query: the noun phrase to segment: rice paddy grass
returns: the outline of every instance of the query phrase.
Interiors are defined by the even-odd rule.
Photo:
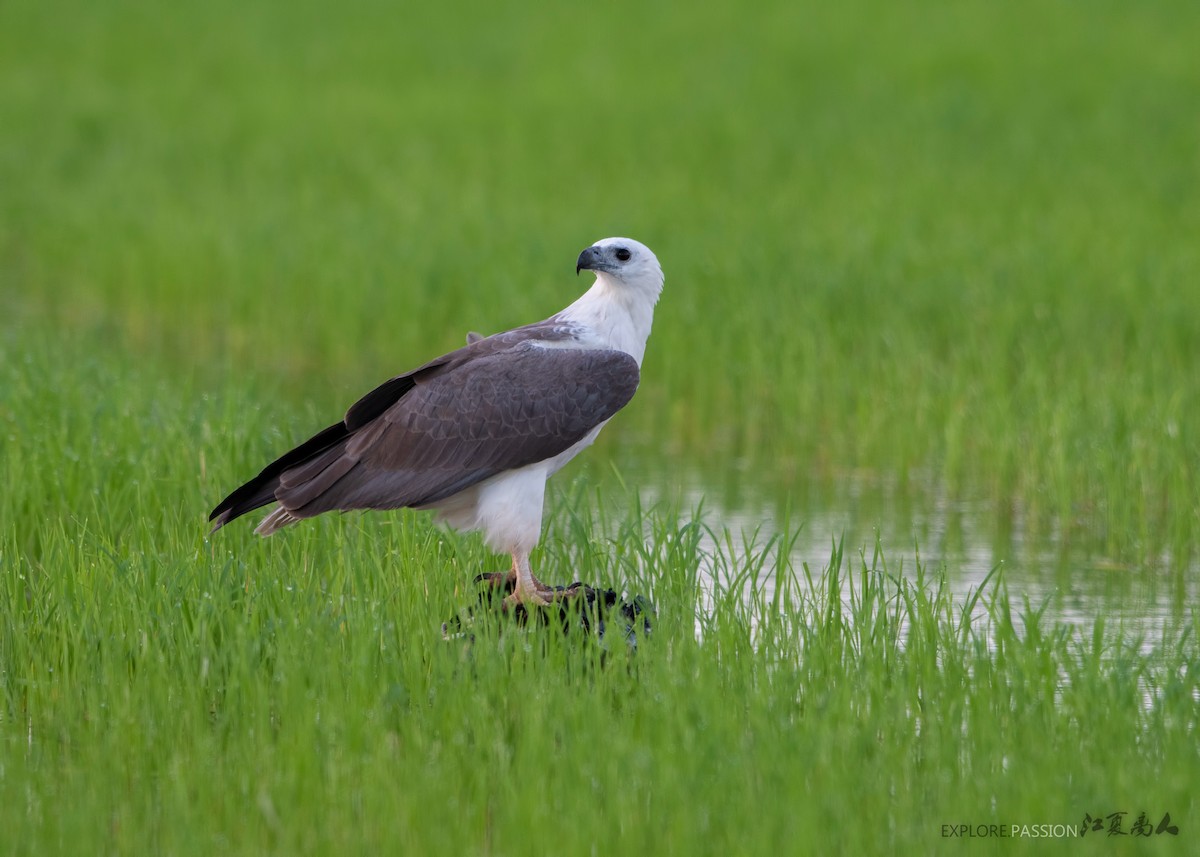
[[[1087,814],[1170,815],[1182,832],[1158,839],[1184,849],[1196,811],[1199,614],[1186,609],[1156,637],[1097,618],[1091,630],[1061,624],[994,576],[968,599],[951,597],[943,569],[889,567],[884,554],[835,546],[818,569],[790,564],[789,535],[740,546],[665,507],[643,508],[600,468],[587,468],[557,490],[539,567],[653,597],[659,608],[651,635],[632,654],[621,640],[595,641],[480,620],[473,641],[443,639],[441,625],[473,600],[472,575],[497,563],[477,543],[442,533],[417,517],[338,516],[263,542],[239,527],[207,540],[191,500],[226,482],[235,467],[210,458],[229,438],[212,430],[233,420],[252,446],[271,436],[273,419],[248,391],[233,402],[200,396],[190,382],[65,347],[59,373],[44,349],[6,355],[5,408],[43,428],[20,456],[7,456],[2,530],[0,811],[11,853],[536,853],[721,853],[926,851],[949,845],[941,825],[1080,825]],[[1040,840],[1006,839],[1005,851],[1043,846]]]
[[[1194,4],[1055,3],[615,4],[594,8],[464,3],[401,11],[390,4],[19,3],[0,12],[0,824],[6,853],[918,853],[978,848],[1008,854],[1057,848],[1038,836],[959,838],[958,831],[1027,826],[1149,821],[1148,851],[1186,853],[1196,834],[1200,673],[1194,593],[1200,518],[1195,360],[1200,351],[1200,177]],[[658,252],[668,276],[638,395],[586,457],[555,479],[538,567],[555,583],[574,578],[652,597],[660,612],[637,650],[483,621],[472,642],[442,639],[441,624],[474,599],[471,577],[504,562],[415,514],[329,517],[264,541],[235,525],[208,539],[204,519],[216,499],[377,382],[463,340],[552,314],[580,292],[571,262],[586,243],[613,233],[638,237]],[[1104,608],[1070,625],[998,570],[969,593],[952,585],[960,570],[863,539],[799,561],[793,548],[808,511],[868,496],[873,514],[921,517],[947,502],[985,509],[995,527],[1062,548],[1055,586],[1071,591],[1071,565],[1104,561],[1180,594],[1152,629]],[[771,532],[728,533],[718,510],[751,495],[773,507]],[[699,486],[708,514],[678,501],[677,485]]]

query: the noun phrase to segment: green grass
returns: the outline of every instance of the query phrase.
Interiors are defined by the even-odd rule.
[[[0,39],[0,101],[6,133],[0,151],[0,234],[6,315],[39,324],[105,330],[136,353],[209,368],[215,392],[238,370],[282,381],[290,395],[316,397],[324,413],[381,378],[458,343],[466,328],[501,329],[556,311],[577,293],[570,263],[581,246],[605,234],[635,234],[659,251],[669,278],[638,403],[615,429],[641,446],[691,462],[749,456],[761,489],[783,496],[841,491],[847,467],[882,482],[893,476],[1019,512],[1038,535],[1062,528],[1073,539],[1127,563],[1169,554],[1185,567],[1197,534],[1197,397],[1190,395],[1200,307],[1200,173],[1193,147],[1200,125],[1192,50],[1200,25],[1194,4],[951,3],[766,6],[753,12],[715,3],[685,15],[667,5],[617,5],[601,13],[478,4],[402,15],[388,5],[256,4],[81,4],[51,21],[42,3],[8,3]]]
[[[905,853],[978,846],[939,838],[942,823],[1079,822],[1085,812],[1170,812],[1182,835],[1145,844],[1187,849],[1198,820],[1196,548],[1200,528],[1195,357],[1200,351],[1200,167],[1196,4],[973,2],[556,6],[467,3],[400,12],[392,3],[16,3],[0,9],[0,831],[15,853],[613,853]],[[616,233],[641,238],[657,251],[668,274],[638,396],[588,455],[556,480],[538,568],[653,595],[662,613],[632,663],[571,642],[491,628],[471,648],[441,640],[440,623],[470,599],[469,577],[503,561],[413,515],[331,517],[263,542],[239,524],[207,540],[203,518],[218,497],[380,380],[460,343],[467,329],[493,331],[548,315],[579,294],[571,260],[589,241]],[[788,546],[810,516],[844,507],[848,532],[928,519],[946,507],[975,509],[996,550],[1059,589],[1055,602],[1027,599],[1001,571],[972,604],[950,593],[961,569],[899,563],[855,542],[799,565]],[[1094,564],[1128,568],[1130,598],[1144,581],[1178,595],[1160,630],[1115,621],[1123,605],[1086,603],[1094,619],[1068,628],[1054,617]],[[769,507],[780,531],[747,553],[722,528],[721,508]],[[711,534],[673,498],[644,509],[639,496],[677,497],[680,484],[709,495]]]
[[[744,551],[666,507],[644,509],[593,468],[559,491],[541,566],[655,595],[661,609],[652,635],[631,658],[620,643],[606,653],[582,642],[483,622],[473,645],[441,639],[440,622],[470,600],[468,578],[495,563],[476,543],[445,535],[412,515],[390,524],[359,514],[327,519],[264,542],[238,527],[206,541],[189,499],[230,478],[231,465],[203,462],[214,450],[272,436],[271,419],[245,391],[231,404],[195,395],[193,384],[95,354],[88,344],[58,346],[59,372],[45,344],[26,342],[28,362],[6,351],[3,409],[45,429],[21,456],[7,456],[0,510],[0,660],[0,813],[10,853],[565,853],[746,853],[928,851],[942,844],[941,824],[1079,824],[1085,812],[1171,813],[1187,843],[1196,816],[1200,612],[1186,611],[1156,639],[1099,620],[1090,632],[1053,622],[994,577],[969,600],[954,601],[939,570],[890,568],[878,551],[853,558],[836,546],[824,569],[793,566],[788,532]],[[212,434],[236,415],[238,427],[231,438]]]

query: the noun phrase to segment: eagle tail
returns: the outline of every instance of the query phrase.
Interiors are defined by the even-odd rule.
[[[213,522],[212,532],[241,516],[276,500],[282,474],[286,471],[304,464],[320,456],[346,440],[350,433],[345,422],[339,422],[325,429],[268,465],[254,478],[233,491],[214,508],[209,516],[209,521]],[[274,514],[260,525],[259,532],[265,535],[293,521],[281,519],[268,529],[263,529]]]

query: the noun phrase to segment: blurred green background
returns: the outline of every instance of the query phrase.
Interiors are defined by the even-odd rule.
[[[417,9],[386,3],[45,4],[5,3],[0,38],[0,267],[6,335],[83,338],[110,353],[161,362],[164,373],[197,372],[212,395],[242,383],[328,415],[376,382],[457,344],[467,328],[492,332],[551,314],[586,285],[570,276],[575,253],[600,236],[630,234],[655,248],[668,275],[639,398],[606,439],[690,474],[709,490],[799,498],[818,507],[853,485],[919,506],[932,489],[1024,519],[1033,535],[1067,531],[1117,560],[1186,559],[1197,527],[1194,361],[1197,350],[1200,88],[1194,53],[1199,15],[1193,4],[927,2],[822,4],[446,4]]]

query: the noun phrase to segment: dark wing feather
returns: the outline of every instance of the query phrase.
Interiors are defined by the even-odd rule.
[[[567,336],[552,324],[542,323],[479,340],[380,385],[350,407],[343,422],[331,426],[268,465],[260,474],[225,498],[209,515],[215,530],[235,518],[278,499],[301,518],[332,509],[389,508],[434,503],[499,472],[552,457],[572,446],[628,402],[638,385],[638,367],[633,357],[618,351],[542,348],[527,340],[560,341]]]
[[[411,389],[415,383],[411,374],[391,378],[364,396],[348,409],[344,421],[348,431],[355,431],[382,414]]]
[[[294,472],[285,472],[275,497],[298,518],[336,509],[395,508],[433,504],[491,476],[556,456],[576,443],[629,402],[638,385],[638,366],[631,356],[620,351],[556,349],[525,345],[504,352],[488,354],[421,379],[382,415],[346,440],[340,455],[332,455],[311,479],[297,479]]]
[[[473,332],[467,334],[467,345],[435,359],[405,374],[391,378],[361,398],[347,410],[344,423],[351,432],[356,431],[385,412],[408,392],[419,381],[487,354],[510,350],[534,338],[549,342],[562,341],[568,337],[567,331],[548,319],[488,337]]]
[[[214,531],[234,519],[274,501],[280,475],[285,471],[319,456],[336,446],[343,445],[350,433],[344,422],[340,422],[325,429],[307,441],[286,453],[263,469],[256,477],[235,490],[219,503],[210,514],[209,520],[214,522]]]
[[[467,361],[478,355],[512,347],[515,342],[533,335],[548,340],[561,339],[565,334],[551,323],[542,322],[477,341],[425,364],[412,372],[391,378],[365,395],[349,408],[343,422],[331,426],[268,465],[254,478],[231,493],[210,513],[209,520],[214,522],[213,531],[247,513],[275,501],[282,473],[327,455],[332,450],[342,448],[349,437],[380,416],[411,390],[419,379]]]

